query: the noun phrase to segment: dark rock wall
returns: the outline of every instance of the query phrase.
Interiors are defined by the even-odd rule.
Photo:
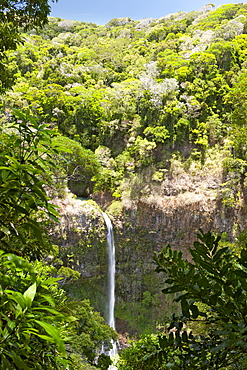
[[[206,197],[201,195],[191,194],[178,197],[164,197],[158,200],[142,199],[123,208],[121,214],[116,216],[110,215],[113,223],[116,249],[116,325],[118,332],[132,334],[153,331],[157,324],[165,322],[170,312],[176,309],[171,298],[161,294],[162,284],[164,277],[156,273],[153,261],[153,254],[169,243],[175,248],[182,250],[185,257],[189,258],[188,247],[192,246],[199,228],[205,231],[212,230],[218,233],[227,232],[230,240],[234,239],[236,233],[246,228],[246,219],[244,210],[225,206],[214,196]],[[91,302],[103,315],[107,317],[107,263],[106,228],[101,210],[95,202],[89,201],[77,207],[77,211],[72,213],[65,207],[61,218],[61,222],[54,233],[54,238],[60,249],[60,256],[65,264],[78,270],[81,274],[81,278],[75,283],[68,287],[69,292],[79,298],[89,298]],[[100,205],[105,208],[104,200],[102,196]]]

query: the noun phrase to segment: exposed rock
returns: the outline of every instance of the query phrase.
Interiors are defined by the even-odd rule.
[[[209,175],[204,177],[200,174],[191,180],[183,173],[177,174],[170,183],[166,177],[159,186],[159,193],[142,196],[134,200],[124,198],[122,202],[116,201],[115,208],[112,196],[105,194],[97,195],[97,202],[76,200],[71,196],[64,200],[56,200],[56,204],[60,206],[61,220],[53,234],[56,242],[60,247],[61,257],[65,264],[78,270],[81,274],[81,279],[69,287],[70,293],[79,298],[89,298],[94,306],[106,316],[107,312],[107,267],[106,228],[99,205],[108,213],[113,212],[111,216],[113,222],[116,248],[116,327],[122,334],[126,332],[133,333],[154,330],[157,321],[162,322],[171,309],[172,301],[165,296],[161,294],[161,284],[164,277],[156,273],[153,258],[154,252],[158,251],[169,243],[174,248],[182,250],[185,257],[190,258],[188,247],[192,246],[200,227],[204,231],[212,230],[218,233],[227,232],[230,242],[234,239],[236,232],[246,229],[246,216],[244,208],[240,203],[235,202],[233,207],[223,201],[221,191],[221,179],[219,173],[212,170]]]

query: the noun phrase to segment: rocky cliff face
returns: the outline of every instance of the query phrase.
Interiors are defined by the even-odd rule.
[[[71,193],[64,199],[55,199],[54,203],[60,207],[60,224],[56,224],[52,231],[53,242],[59,246],[59,257],[62,261],[64,266],[73,268],[81,273],[80,279],[68,287],[69,292],[77,298],[89,298],[94,304],[94,306],[106,316],[107,288],[107,275],[108,263],[106,247],[106,229],[100,207],[94,201],[84,201],[74,198]]]
[[[220,181],[211,181],[209,186],[202,187],[202,182],[197,179],[197,183],[186,182],[177,184],[173,181],[173,188],[169,187],[169,183],[164,181],[159,188],[160,192],[153,195],[146,195],[134,200],[115,201],[103,194],[96,196],[97,203],[91,200],[84,202],[72,198],[63,204],[59,204],[61,208],[61,221],[53,233],[56,244],[60,246],[60,255],[65,264],[78,270],[81,274],[81,278],[67,289],[75,296],[82,298],[89,298],[94,306],[106,316],[107,312],[107,265],[106,228],[102,214],[102,209],[108,213],[113,222],[116,248],[116,327],[119,332],[139,333],[154,330],[157,323],[165,322],[166,318],[170,311],[174,309],[171,299],[161,294],[163,277],[155,273],[155,267],[153,263],[153,254],[168,244],[183,251],[185,257],[189,258],[188,247],[192,246],[200,227],[204,231],[210,230],[219,233],[224,232],[228,234],[228,238],[231,242],[239,231],[246,229],[246,213],[241,198],[232,205],[224,201],[220,188]]]
[[[125,316],[123,310],[133,308],[132,314],[135,319],[135,323],[131,323],[133,329],[140,328],[144,330],[157,320],[162,322],[170,309],[172,304],[168,297],[160,296],[161,284],[164,278],[154,273],[153,254],[169,243],[174,248],[181,250],[186,258],[190,258],[188,247],[192,246],[200,227],[204,231],[210,230],[220,234],[224,232],[228,234],[228,241],[232,242],[239,231],[246,229],[246,215],[243,208],[225,206],[214,193],[209,196],[189,193],[190,195],[164,197],[156,202],[152,199],[141,199],[130,207],[124,208],[121,218],[116,220],[116,238],[118,266],[116,283],[118,300],[119,317]],[[149,293],[151,294],[149,307],[146,298]],[[130,314],[126,321],[131,321]]]

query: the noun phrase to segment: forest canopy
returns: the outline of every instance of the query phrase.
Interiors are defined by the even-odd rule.
[[[0,305],[0,368],[5,370],[16,369],[75,369],[95,368],[89,364],[94,362],[103,343],[107,349],[116,334],[105,322],[99,313],[95,312],[87,300],[75,300],[67,295],[61,285],[61,281],[65,282],[67,277],[71,281],[77,279],[80,274],[69,268],[55,267],[55,264],[48,264],[45,260],[49,254],[52,259],[58,254],[57,247],[53,245],[48,235],[52,222],[58,222],[59,214],[47,194],[56,188],[55,174],[59,167],[58,158],[65,149],[53,140],[59,135],[57,129],[33,116],[29,109],[17,110],[12,108],[9,112],[1,110],[0,144],[1,148],[0,163]],[[13,83],[14,79],[9,80],[8,76],[13,77],[13,70],[5,71],[8,50],[17,48],[23,39],[19,27],[25,30],[48,23],[47,17],[50,8],[46,1],[40,2],[1,2],[0,14],[1,22],[2,42],[1,46],[2,68],[1,80],[3,88],[7,88],[9,82]],[[78,151],[84,151],[78,143]],[[96,337],[92,334],[93,330],[98,332]]]
[[[0,104],[0,237],[1,289],[0,342],[2,354],[0,365],[1,369],[60,369],[65,368],[94,369],[103,343],[108,348],[116,334],[93,309],[87,300],[76,300],[66,294],[61,282],[78,278],[81,274],[63,263],[74,259],[72,255],[61,256],[58,246],[52,243],[49,234],[53,222],[59,222],[59,213],[51,200],[56,196],[62,198],[69,189],[79,197],[107,195],[115,212],[119,215],[124,204],[136,204],[142,199],[160,199],[163,181],[171,182],[179,171],[205,179],[203,169],[212,158],[216,159],[211,168],[221,174],[222,182],[203,190],[209,194],[217,187],[217,198],[226,211],[235,206],[242,210],[246,208],[247,134],[246,119],[247,69],[247,4],[227,4],[216,8],[211,4],[191,13],[179,12],[156,19],[149,18],[136,21],[129,18],[117,18],[100,27],[96,24],[56,18],[47,18],[50,8],[47,1],[4,1],[0,5],[0,89],[2,93]],[[181,303],[182,316],[175,317],[168,329],[169,333],[151,334],[142,338],[121,354],[119,366],[125,369],[206,368],[231,369],[246,365],[242,356],[246,351],[246,282],[246,253],[242,243],[240,251],[235,245],[222,247],[219,238],[211,233],[202,233],[190,254],[194,259],[192,263],[183,259],[181,254],[168,247],[155,257],[157,270],[166,274],[164,293],[178,293],[177,301]],[[149,307],[156,300],[147,293],[143,297],[143,302]],[[102,356],[97,367],[107,368],[109,359]],[[189,324],[195,332],[195,336],[185,329]],[[234,225],[236,237],[239,225]]]

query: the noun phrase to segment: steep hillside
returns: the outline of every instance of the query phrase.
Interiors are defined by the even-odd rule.
[[[15,85],[1,100],[2,120],[10,119],[12,108],[28,109],[43,122],[47,122],[58,131],[58,137],[53,140],[63,147],[56,157],[59,168],[53,175],[55,187],[51,196],[58,195],[62,198],[66,186],[79,197],[92,198],[111,215],[114,222],[117,245],[117,324],[120,331],[142,332],[155,327],[160,304],[159,281],[153,278],[152,253],[168,243],[185,251],[191,245],[199,228],[224,234],[229,243],[241,242],[246,233],[246,147],[247,131],[246,127],[247,109],[246,101],[247,83],[247,4],[226,4],[216,9],[211,4],[191,13],[180,12],[157,19],[143,19],[135,22],[129,18],[114,19],[104,26],[89,23],[52,18],[42,32],[32,31],[25,34],[25,42],[15,52],[9,52],[8,70],[15,74]],[[106,264],[103,220],[99,208],[92,218],[92,225],[84,214],[85,224],[81,223],[82,209],[76,214],[64,206],[60,231],[54,232],[63,263],[80,271],[85,284],[81,289],[81,296],[89,296],[100,310],[104,313],[104,298]],[[134,323],[132,312],[140,312],[139,319]],[[100,278],[101,290],[95,291]],[[162,302],[163,308],[169,304]]]
[[[26,41],[18,50],[9,54],[9,69],[15,72],[16,82],[12,90],[1,100],[6,116],[12,107],[28,108],[43,121],[52,122],[62,134],[80,143],[83,147],[94,151],[103,168],[94,177],[95,187],[87,190],[73,187],[73,179],[78,182],[83,164],[73,172],[71,188],[80,196],[99,191],[109,191],[116,197],[121,197],[123,184],[138,182],[138,177],[150,173],[150,179],[162,181],[166,173],[170,171],[170,162],[174,155],[181,158],[188,170],[192,161],[204,164],[209,147],[227,151],[232,159],[226,166],[229,171],[238,167],[243,171],[245,156],[245,134],[246,44],[246,4],[228,4],[216,9],[209,5],[195,12],[171,14],[156,20],[150,18],[134,21],[128,18],[114,19],[104,26],[51,18],[49,24],[40,35],[34,34],[25,35]],[[86,182],[82,175],[81,184]]]

